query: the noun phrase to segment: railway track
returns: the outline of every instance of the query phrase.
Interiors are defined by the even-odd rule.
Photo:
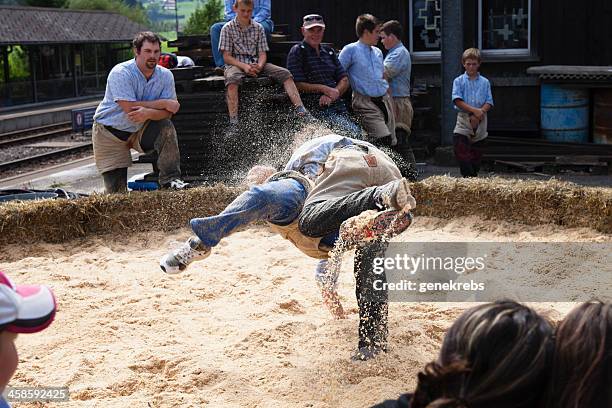
[[[92,149],[93,145],[91,142],[83,142],[75,144],[74,146],[59,149],[35,155],[6,162],[0,163],[0,179],[3,173],[15,169],[25,167],[31,167],[39,164],[43,167],[46,162],[59,160],[65,157],[73,155],[86,153]]]
[[[33,128],[0,134],[0,148],[18,145],[28,143],[33,143],[39,141],[66,135],[70,134],[72,130],[71,122],[63,122],[61,123]]]
[[[44,126],[6,133],[0,135],[0,180],[25,172],[42,169],[91,154],[92,146],[91,138],[72,133],[71,122],[63,122]]]

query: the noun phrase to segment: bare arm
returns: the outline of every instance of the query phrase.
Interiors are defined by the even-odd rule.
[[[267,53],[264,51],[260,51],[258,57],[258,61],[257,66],[259,67],[259,71],[261,71],[266,63],[267,61]]]
[[[307,93],[321,93],[326,94],[326,93],[330,88],[322,84],[314,84],[306,82],[296,82],[296,87],[297,87],[299,91]]]
[[[455,99],[454,101],[455,105],[464,111],[469,113],[476,114],[476,112],[480,110],[481,109],[472,106],[468,104],[464,101],[461,99]]]
[[[349,83],[348,76],[344,76],[344,77],[340,79],[340,80],[336,86],[336,88],[338,91],[340,96],[344,95],[348,89],[349,87]]]
[[[168,119],[172,117],[172,113],[164,109],[160,109],[148,108],[140,106],[134,106],[130,112],[126,114],[132,122],[141,123],[147,120],[153,120],[157,121],[159,120]]]
[[[163,110],[167,111],[171,114],[175,114],[180,109],[180,105],[177,100],[171,99],[158,99],[160,100],[146,101],[127,101],[121,100],[117,101],[117,103],[127,115],[134,110],[134,108],[142,107],[157,110]]]

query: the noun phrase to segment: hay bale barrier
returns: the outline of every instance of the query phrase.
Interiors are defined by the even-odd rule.
[[[96,194],[76,200],[45,200],[33,202],[11,202],[0,206],[0,245],[41,242],[60,243],[93,235],[114,234],[126,236],[145,231],[167,231],[187,226],[191,218],[217,214],[238,195],[241,189],[220,184],[209,187],[202,187],[179,192],[168,191],[141,192],[126,194]]]
[[[201,187],[179,192],[164,191],[131,193],[126,195],[95,195],[77,200],[48,200],[33,202],[13,202],[0,205],[0,245],[41,242],[58,243],[93,235],[114,234],[125,236],[144,231],[167,231],[187,226],[189,219],[218,213],[241,192],[241,188],[217,184],[209,187]],[[554,224],[566,227],[587,227],[606,233],[612,233],[612,188],[581,187],[571,183],[552,180],[544,182],[493,178],[460,179],[443,176],[434,176],[411,185],[418,204],[415,215],[433,216],[447,219],[464,216],[475,216],[490,220],[502,220],[530,225]]]
[[[537,181],[514,179],[507,179],[496,177],[488,178],[459,179],[446,176],[434,176],[412,185],[413,194],[417,201],[416,215],[425,215],[449,219],[464,216],[476,216],[488,220],[500,220],[530,225],[554,224],[566,227],[587,227],[606,233],[612,233],[612,188],[584,187],[572,183],[555,180]]]

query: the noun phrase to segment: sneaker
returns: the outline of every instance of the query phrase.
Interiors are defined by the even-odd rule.
[[[351,357],[351,361],[365,361],[373,358],[377,355],[383,352],[387,351],[377,346],[369,347],[365,346],[359,348]]]
[[[411,225],[413,218],[410,212],[404,212],[396,210],[387,210],[381,212],[367,211],[355,217],[350,218],[341,224],[340,229],[340,236],[347,249],[356,246],[362,246],[370,242],[383,239],[388,240],[403,232]]]
[[[190,183],[187,183],[179,179],[174,179],[169,182],[162,185],[160,189],[175,190],[181,190],[185,189],[190,188]]]
[[[404,178],[392,181],[378,188],[375,194],[375,199],[379,208],[383,209],[392,208],[406,211],[416,207],[416,201],[411,194],[408,181]]]
[[[206,258],[210,255],[211,249],[203,245],[199,238],[195,237],[190,237],[186,242],[176,249],[163,256],[160,262],[160,266],[163,271],[169,274],[176,274],[186,269],[187,266],[192,262],[202,260]]]

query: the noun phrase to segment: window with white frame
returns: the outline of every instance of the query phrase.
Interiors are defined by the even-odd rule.
[[[418,58],[419,56],[426,57],[439,57],[441,48],[441,0],[410,0],[410,51]]]
[[[532,19],[531,6],[532,0],[479,0],[479,21],[478,40],[479,47],[485,54],[502,55],[530,55],[531,51],[531,23]]]

